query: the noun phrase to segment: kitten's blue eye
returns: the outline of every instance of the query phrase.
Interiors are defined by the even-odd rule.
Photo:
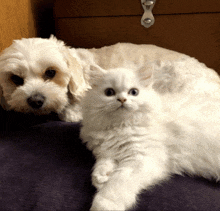
[[[105,95],[107,96],[111,96],[115,95],[115,93],[114,89],[110,88],[107,88],[105,91]]]
[[[129,90],[128,94],[135,96],[137,96],[139,94],[139,90],[135,88],[133,88]]]

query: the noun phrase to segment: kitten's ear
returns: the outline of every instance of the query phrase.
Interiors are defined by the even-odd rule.
[[[98,66],[91,65],[87,67],[86,73],[89,79],[89,84],[92,86],[96,85],[100,79],[101,80],[103,78],[107,71]]]

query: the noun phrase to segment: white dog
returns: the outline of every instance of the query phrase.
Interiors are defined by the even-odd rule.
[[[85,81],[81,65],[77,62],[75,58],[71,56],[69,48],[62,41],[58,41],[53,35],[48,39],[34,38],[15,40],[11,46],[4,50],[0,56],[0,92],[1,106],[7,110],[12,110],[25,113],[33,113],[39,115],[45,115],[53,112],[57,113],[62,120],[72,122],[81,120],[81,115],[80,108],[78,104],[79,98],[84,91],[88,86]]]
[[[217,73],[191,57],[180,53],[152,45],[137,45],[129,43],[121,43],[96,49],[70,48],[65,46],[64,42],[57,40],[53,35],[49,39],[35,38],[23,39],[14,41],[12,45],[3,51],[0,57],[0,102],[3,108],[7,110],[12,110],[25,113],[33,113],[39,115],[48,114],[52,112],[58,113],[61,120],[72,122],[80,121],[82,117],[80,104],[80,100],[86,90],[90,88],[88,80],[90,69],[94,66],[99,66],[104,69],[119,68],[127,68],[136,70],[142,68],[149,70],[146,77],[151,77],[155,82],[155,89],[162,93],[170,90],[165,88],[171,86],[175,86],[181,81],[191,77],[192,81],[199,80],[201,85],[194,88],[196,89],[214,93],[218,93],[220,80]],[[214,82],[213,88],[207,87],[203,85],[203,81],[209,81]],[[153,68],[156,66],[166,66],[167,63],[169,68]],[[177,75],[180,81],[174,80]],[[192,88],[189,88],[188,92],[192,92]]]

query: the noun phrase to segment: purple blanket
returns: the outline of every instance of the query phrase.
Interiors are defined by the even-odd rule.
[[[94,159],[92,155],[81,142],[79,138],[80,125],[78,124],[61,122],[54,119],[48,122],[39,121],[25,120],[20,117],[13,114],[4,121],[6,123],[11,123],[15,120],[12,128],[5,124],[1,125],[0,140],[0,211],[84,211],[89,210],[95,190],[91,183],[90,176],[92,167],[94,163]],[[213,181],[209,181],[199,178],[191,178],[187,176],[174,176],[171,179],[156,186],[140,195],[138,205],[132,210],[157,211],[220,211],[220,184]],[[6,118],[2,114],[1,119]],[[26,122],[25,126],[20,125]]]

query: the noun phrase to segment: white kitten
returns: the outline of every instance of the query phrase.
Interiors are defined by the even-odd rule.
[[[93,185],[97,188],[97,192],[94,198],[91,211],[104,210],[126,210],[130,208],[135,204],[137,196],[143,189],[149,189],[151,186],[169,178],[170,174],[182,174],[184,171],[190,174],[194,174],[208,178],[213,177],[218,180],[220,175],[220,100],[213,94],[208,95],[209,86],[207,81],[207,88],[195,91],[190,94],[189,90],[192,85],[199,86],[196,80],[187,84],[187,80],[180,84],[178,88],[171,89],[172,82],[177,79],[172,76],[168,84],[166,80],[163,80],[158,84],[158,77],[147,77],[143,70],[137,71],[119,68],[121,69],[101,70],[91,70],[91,83],[92,89],[87,92],[85,97],[82,101],[83,113],[83,126],[81,132],[81,137],[96,158],[96,163],[92,175],[92,179]],[[168,86],[167,90],[163,88]]]

